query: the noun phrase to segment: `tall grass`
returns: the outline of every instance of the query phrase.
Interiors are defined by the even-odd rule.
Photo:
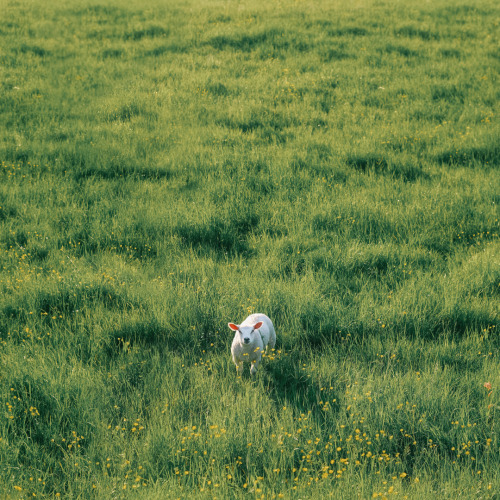
[[[36,4],[23,0],[2,5],[0,75],[0,493],[7,498],[223,498],[390,497],[496,498],[500,489],[499,462],[498,221],[498,5],[489,0],[472,3],[445,0],[419,5],[406,1],[308,2],[136,2],[79,0]],[[256,377],[237,377],[230,358],[228,321],[240,322],[250,312],[264,312],[272,318],[278,334],[278,347],[267,355]]]

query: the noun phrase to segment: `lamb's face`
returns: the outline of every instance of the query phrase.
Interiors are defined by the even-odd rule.
[[[256,339],[256,336],[260,335],[258,329],[262,326],[262,322],[258,322],[253,326],[240,326],[233,323],[228,324],[229,328],[235,332],[235,336],[237,336],[241,345],[252,345]]]
[[[237,335],[238,333],[240,339],[240,343],[246,345],[250,345],[254,343],[255,337],[259,333],[252,327],[240,327],[237,332]]]

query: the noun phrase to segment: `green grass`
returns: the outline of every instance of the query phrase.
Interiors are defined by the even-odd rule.
[[[42,3],[4,0],[0,30],[0,494],[4,498],[245,498],[382,498],[497,498],[500,487],[498,310],[499,288],[499,109],[498,4],[492,0],[437,0],[431,3],[389,0],[244,2],[194,1],[140,2],[77,0]],[[230,356],[231,333],[226,322],[240,322],[249,312],[264,312],[274,320],[278,348],[265,359],[256,378],[237,378]]]

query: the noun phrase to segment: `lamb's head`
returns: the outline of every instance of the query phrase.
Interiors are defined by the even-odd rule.
[[[261,321],[252,326],[242,326],[231,323],[228,323],[229,328],[235,332],[239,337],[240,344],[245,345],[251,345],[254,343],[256,335],[259,335],[258,330],[263,324]]]

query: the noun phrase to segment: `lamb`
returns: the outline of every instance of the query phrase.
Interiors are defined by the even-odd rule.
[[[228,323],[229,328],[235,332],[231,348],[232,359],[236,366],[237,374],[242,375],[244,362],[251,362],[250,372],[252,376],[255,374],[262,358],[262,354],[267,347],[274,348],[276,343],[276,334],[271,320],[264,314],[260,313],[249,315],[239,326],[233,323]]]

